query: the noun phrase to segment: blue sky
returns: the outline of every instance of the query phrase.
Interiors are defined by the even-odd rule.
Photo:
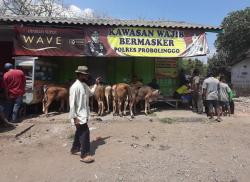
[[[219,26],[225,16],[227,16],[229,12],[246,8],[246,7],[250,6],[250,0],[188,0],[153,0],[151,1],[143,0],[83,0],[65,0],[65,2],[68,6],[72,4],[77,6],[82,9],[88,8],[92,9],[96,12],[110,16],[114,18],[123,19],[137,19],[142,18],[148,20],[158,20],[160,19],[176,21],[183,21],[191,23],[195,23],[208,25]],[[213,45],[216,38],[216,34],[212,33],[208,33],[207,38],[209,47],[212,53],[215,50]]]

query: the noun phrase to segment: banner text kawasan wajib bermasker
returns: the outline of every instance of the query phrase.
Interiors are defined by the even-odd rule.
[[[16,35],[14,39],[14,51],[15,55],[46,56],[104,56],[109,57],[124,56],[147,57],[186,57],[204,55],[208,54],[208,49],[206,37],[204,32],[197,30],[183,30],[163,28],[128,27],[90,27],[82,29],[54,28],[30,27],[17,27],[15,29]]]

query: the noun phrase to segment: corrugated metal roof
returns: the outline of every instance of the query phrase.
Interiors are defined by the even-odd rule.
[[[3,16],[1,17],[0,18],[0,22],[10,22],[17,23],[15,22],[32,23],[53,24],[77,25],[95,25],[116,26],[136,26],[151,27],[180,28],[193,29],[212,30],[216,30],[218,31],[223,29],[221,27],[205,25],[189,23],[184,22],[168,21],[157,21],[135,20],[131,20],[109,19],[97,19],[75,18],[53,17],[41,17],[13,16]]]

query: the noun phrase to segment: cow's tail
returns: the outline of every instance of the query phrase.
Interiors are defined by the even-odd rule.
[[[45,106],[48,100],[48,94],[47,96],[48,87],[49,86],[45,85],[43,87],[44,96],[42,101],[43,107],[43,111],[45,114]]]

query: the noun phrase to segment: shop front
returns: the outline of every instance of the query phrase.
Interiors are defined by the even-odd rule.
[[[1,20],[0,31],[6,32],[6,27],[10,27],[9,40],[3,40],[4,38],[0,36],[0,46],[6,42],[12,46],[11,58],[17,67],[24,69],[27,77],[27,91],[32,90],[40,93],[42,85],[46,83],[54,83],[63,84],[72,81],[75,77],[74,71],[78,65],[87,65],[93,78],[101,76],[106,84],[112,84],[122,82],[129,83],[134,76],[145,84],[149,83],[154,78],[156,78],[164,95],[172,95],[178,83],[178,72],[180,63],[182,58],[187,57],[206,55],[208,52],[208,48],[205,33],[207,31],[220,31],[221,29],[217,27],[212,27],[194,26],[188,27],[183,25],[169,26],[155,23],[152,25],[147,22],[143,25],[128,23],[118,23],[111,20],[109,24],[101,23],[89,23],[83,22],[76,24],[73,20],[70,23],[63,20],[55,22],[46,21],[37,23],[34,19],[15,21],[17,20]],[[35,103],[39,99],[30,96]],[[0,51],[0,55],[5,54]],[[0,64],[4,64],[2,60]]]

